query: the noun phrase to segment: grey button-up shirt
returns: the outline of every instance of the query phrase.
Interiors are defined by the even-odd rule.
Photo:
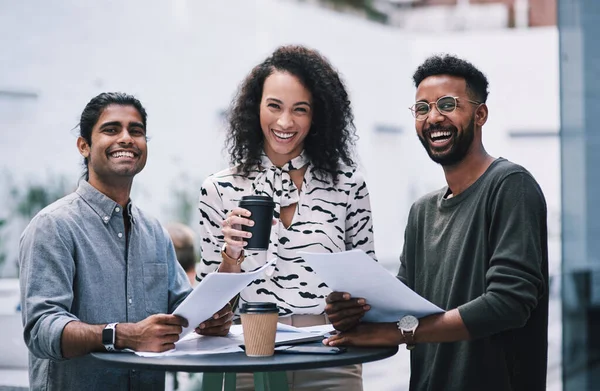
[[[122,208],[84,180],[76,191],[48,206],[34,217],[21,237],[19,258],[22,311],[25,341],[30,351],[29,377],[32,390],[164,390],[164,373],[152,371],[137,371],[103,366],[88,356],[67,360],[63,358],[61,350],[61,336],[66,323],[77,320],[90,324],[104,324],[112,322],[138,322],[155,313],[171,313],[191,290],[186,274],[178,263],[171,240],[157,220],[146,215],[129,202],[128,210],[131,221],[128,246],[126,241],[125,226]]]

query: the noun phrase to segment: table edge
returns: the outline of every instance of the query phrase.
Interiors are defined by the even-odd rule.
[[[220,366],[203,364],[201,365],[189,365],[191,364],[179,365],[170,363],[167,365],[161,365],[160,361],[166,359],[177,360],[179,357],[145,357],[135,356],[136,363],[127,361],[126,357],[132,357],[133,353],[120,353],[98,352],[91,353],[90,356],[108,366],[125,368],[164,371],[193,372],[219,373],[264,372],[276,372],[292,370],[305,370],[335,367],[366,363],[381,360],[395,355],[398,351],[398,346],[386,348],[368,348],[371,349],[381,349],[381,351],[369,355],[366,359],[362,356],[351,355],[344,357],[348,353],[332,356],[330,361],[308,361],[301,364],[297,363],[288,363],[274,364],[270,362],[262,364],[258,361],[254,362],[249,365],[239,365]],[[220,358],[230,354],[241,354],[239,353],[225,353],[221,354],[212,354],[209,356],[219,356]],[[350,353],[363,348],[353,348]],[[119,356],[125,360],[114,360]],[[194,356],[182,356],[188,358]]]

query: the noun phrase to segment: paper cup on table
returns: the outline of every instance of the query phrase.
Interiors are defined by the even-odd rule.
[[[246,355],[250,357],[264,357],[273,356],[278,316],[278,309],[276,303],[258,302],[249,302],[243,304],[240,310],[240,314],[243,331],[245,349]]]

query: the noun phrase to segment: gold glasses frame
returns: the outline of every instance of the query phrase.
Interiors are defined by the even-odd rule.
[[[427,119],[432,110],[432,105],[434,105],[440,114],[445,116],[454,112],[458,106],[459,101],[463,99],[455,96],[446,95],[439,98],[434,102],[419,101],[412,105],[409,109],[412,113],[414,118],[418,121],[423,121]],[[454,102],[454,107],[451,111],[440,109],[439,107],[439,103],[441,99],[453,98]],[[421,104],[427,105],[428,109],[427,113],[422,115],[417,113],[416,109],[417,105],[423,105]],[[472,101],[474,100],[464,99],[469,103],[481,106],[482,102]]]

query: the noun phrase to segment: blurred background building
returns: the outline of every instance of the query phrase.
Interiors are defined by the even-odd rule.
[[[565,390],[600,390],[600,279],[600,207],[597,201],[600,188],[600,155],[598,149],[600,145],[600,136],[595,115],[600,109],[600,48],[595,42],[600,33],[600,2],[593,0],[560,0],[558,4],[558,18],[560,57],[561,147],[562,191],[562,269],[563,377]]]
[[[392,272],[396,272],[408,209],[416,197],[445,185],[441,169],[428,159],[414,133],[414,121],[408,109],[415,99],[411,77],[416,66],[432,53],[452,53],[468,59],[485,72],[490,81],[490,119],[484,129],[484,141],[490,154],[507,158],[528,168],[540,183],[548,201],[551,292],[548,390],[600,390],[600,323],[599,208],[596,203],[600,182],[596,147],[600,145],[593,115],[598,108],[600,51],[595,44],[600,18],[599,0],[231,0],[211,1],[171,0],[136,0],[97,2],[89,0],[25,1],[0,0],[0,185],[0,283],[0,331],[11,343],[0,348],[0,385],[27,387],[25,353],[19,328],[17,251],[19,235],[32,216],[42,207],[75,188],[81,172],[81,159],[75,147],[79,115],[90,98],[103,91],[124,91],[136,95],[148,110],[149,161],[136,180],[132,197],[136,203],[165,223],[177,220],[197,229],[198,215],[196,204],[202,179],[228,165],[223,152],[223,116],[241,80],[251,68],[281,44],[302,43],[323,52],[341,72],[350,92],[360,138],[358,145],[359,162],[369,185],[374,213],[376,251],[381,263]],[[402,349],[394,358],[365,365],[365,390],[408,390],[408,353]]]
[[[361,0],[297,0],[320,5],[332,9],[357,14],[377,22],[411,31],[434,32],[510,28],[518,28],[548,26],[556,26],[556,0],[373,0],[369,1]]]

